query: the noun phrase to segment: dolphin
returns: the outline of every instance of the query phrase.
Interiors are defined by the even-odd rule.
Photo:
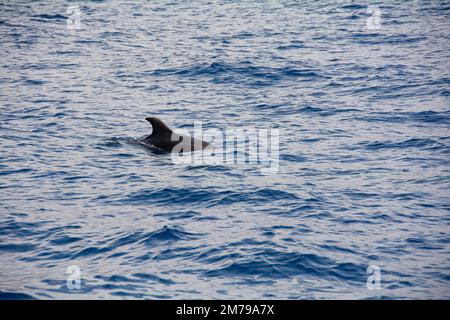
[[[152,133],[144,139],[144,143],[150,144],[158,148],[163,150],[172,152],[176,146],[178,147],[174,150],[182,153],[183,151],[187,152],[191,151],[200,150],[207,148],[210,144],[204,141],[196,139],[192,137],[175,133],[162,121],[156,117],[148,117],[144,119],[152,124]]]

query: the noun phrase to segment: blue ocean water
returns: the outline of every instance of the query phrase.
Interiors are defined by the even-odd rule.
[[[0,235],[0,299],[102,298],[189,299],[359,299],[450,298],[450,193],[450,85],[450,4],[446,1],[152,1],[131,3],[119,1],[53,2],[6,1],[0,4]],[[169,155],[143,146],[140,140],[151,132],[145,116],[157,116],[174,128],[191,129],[195,121],[202,121],[205,128],[278,128],[280,132],[280,162],[277,174],[262,175],[257,165],[175,165]],[[77,5],[81,14],[78,28],[68,28],[69,5]],[[380,288],[368,288],[368,266],[379,268]],[[76,266],[80,273],[80,288],[68,288],[69,266]],[[376,9],[382,16],[375,28],[367,24]]]

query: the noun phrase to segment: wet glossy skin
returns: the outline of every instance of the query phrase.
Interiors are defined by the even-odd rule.
[[[149,144],[166,151],[172,151],[174,147],[181,143],[179,146],[182,151],[192,151],[199,150],[203,149],[209,145],[207,142],[196,139],[189,136],[177,134],[167,127],[160,119],[153,117],[149,117],[145,119],[150,122],[153,128],[152,134],[147,137],[144,141]]]

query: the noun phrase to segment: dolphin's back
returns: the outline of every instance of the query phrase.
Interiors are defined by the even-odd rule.
[[[159,118],[149,117],[145,119],[150,122],[153,128],[153,133],[144,139],[145,142],[165,151],[172,151],[177,145],[177,150],[181,152],[185,151],[186,152],[204,149],[209,145],[207,142],[189,137],[191,136],[182,135],[175,133],[163,123]]]

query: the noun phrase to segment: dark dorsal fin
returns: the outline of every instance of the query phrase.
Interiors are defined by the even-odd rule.
[[[147,117],[146,120],[149,121],[153,128],[152,135],[163,133],[172,133],[172,130],[163,123],[159,118],[153,117]]]

